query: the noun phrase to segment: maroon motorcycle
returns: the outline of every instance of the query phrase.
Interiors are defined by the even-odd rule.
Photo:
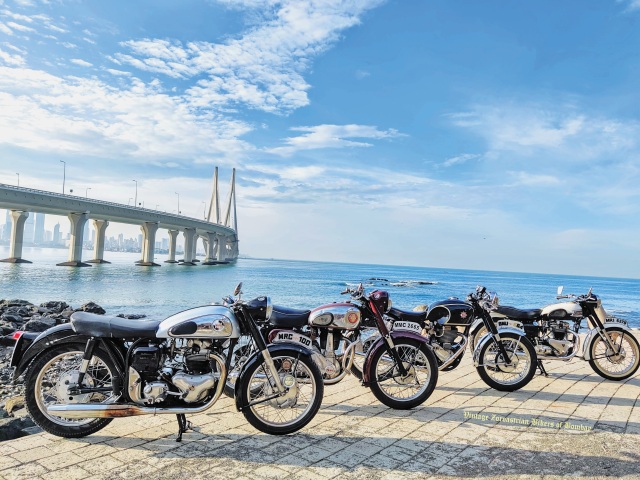
[[[358,351],[362,351],[363,338],[371,333],[371,326],[375,326],[378,338],[367,350],[362,367],[362,384],[370,388],[380,402],[394,409],[409,409],[422,404],[432,393],[437,382],[438,373],[437,360],[425,337],[401,326],[388,328],[382,318],[392,305],[387,291],[375,290],[367,296],[361,283],[357,288],[345,290],[342,294],[350,294],[351,300],[347,302],[326,304],[311,310],[300,310],[274,306],[268,325],[263,326],[263,332],[270,343],[293,342],[303,345],[312,351],[312,357],[322,373],[325,385],[337,383],[349,373]]]

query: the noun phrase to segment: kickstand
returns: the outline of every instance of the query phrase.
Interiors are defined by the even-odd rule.
[[[176,442],[181,442],[182,440],[182,434],[188,431],[189,430],[193,430],[191,422],[186,420],[186,416],[183,414],[178,414],[176,415],[179,426],[179,430],[178,435],[176,439]]]
[[[546,370],[543,365],[542,361],[540,360],[538,360],[538,369],[540,370],[540,374],[545,375],[543,376],[547,377],[549,376]]]

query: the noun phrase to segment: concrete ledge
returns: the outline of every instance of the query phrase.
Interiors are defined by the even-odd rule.
[[[187,262],[181,261],[183,262],[179,262],[179,265],[192,266],[197,266],[197,263],[191,262]]]
[[[161,265],[154,262],[136,262],[137,265],[142,266],[161,266]]]
[[[180,263],[176,260],[167,260],[163,263]]]
[[[88,260],[87,263],[98,264],[111,264],[111,262],[101,259],[94,259],[92,260]]]
[[[89,263],[73,261],[68,261],[70,262],[66,262],[55,264],[58,266],[63,266],[82,267],[88,267],[93,266],[89,264]]]
[[[32,262],[21,258],[11,257],[13,258],[8,258],[0,260],[0,262],[9,263],[17,263],[15,264],[24,263],[32,263]]]

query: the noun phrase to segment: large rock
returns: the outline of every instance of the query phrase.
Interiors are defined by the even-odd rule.
[[[90,313],[98,314],[102,315],[106,312],[102,307],[98,305],[93,302],[89,302],[83,305],[78,309],[75,311],[84,311]]]
[[[0,320],[0,335],[4,336],[7,335],[11,334],[17,330],[18,328],[16,324],[12,322],[8,322],[3,320]]]
[[[9,322],[17,324],[21,324],[25,321],[23,317],[17,314],[9,313],[4,313],[0,318],[1,321]]]
[[[31,308],[26,307],[22,306],[12,306],[7,308],[6,308],[3,314],[4,315],[16,315],[22,317],[29,317],[32,315]]]
[[[118,317],[128,319],[139,319],[146,318],[146,315],[142,314],[121,314],[123,313],[115,315]]]
[[[17,299],[14,299],[10,300],[2,300],[2,302],[0,302],[0,305],[8,307],[12,307],[17,306],[17,307],[32,306],[32,303],[28,301],[24,300]]]
[[[25,323],[23,327],[24,331],[35,332],[42,332],[56,325],[56,320],[49,317],[34,317],[34,318]]]
[[[41,304],[40,307],[45,308],[48,312],[55,313],[60,313],[62,312],[70,306],[65,302],[59,301],[50,301]]]
[[[17,418],[10,418],[0,419],[0,441],[8,440],[17,438],[28,435],[28,433],[23,431],[24,430],[35,426],[33,420],[27,416]]]

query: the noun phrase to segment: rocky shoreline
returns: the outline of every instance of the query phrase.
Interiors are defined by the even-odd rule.
[[[12,299],[14,300],[0,300],[0,441],[16,438],[40,431],[28,415],[24,406],[24,386],[19,379],[14,385],[12,381],[13,369],[9,366],[13,349],[11,336],[17,331],[41,332],[53,326],[69,322],[71,315],[78,310],[98,314],[104,314],[106,310],[93,302],[86,303],[78,308],[74,308],[63,301],[51,301],[43,303],[38,306],[26,300]],[[144,315],[130,315],[120,314],[116,316],[132,319],[144,318]]]

